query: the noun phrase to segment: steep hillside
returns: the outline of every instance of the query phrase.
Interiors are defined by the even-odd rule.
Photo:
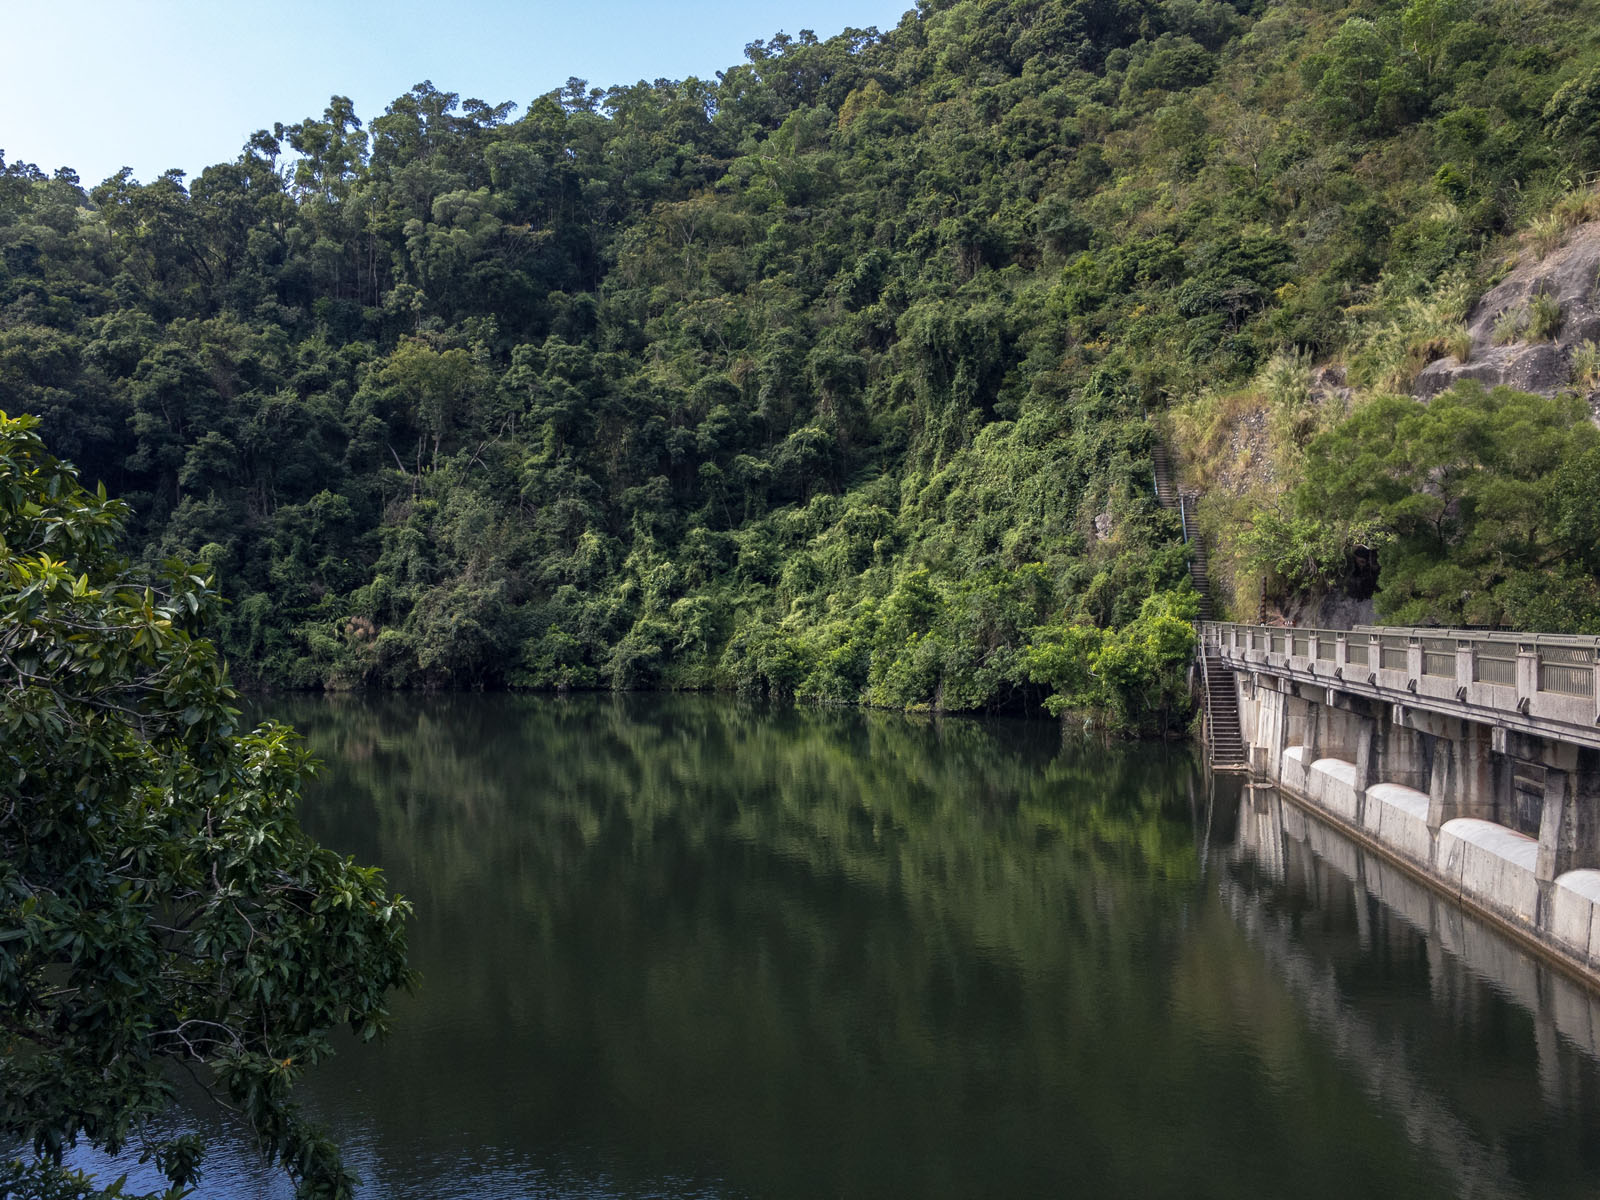
[[[1600,471],[1600,246],[1600,192],[1586,188],[1565,195],[1518,238],[1519,246],[1500,259],[1475,300],[1464,276],[1452,276],[1344,349],[1365,386],[1346,387],[1344,362],[1313,368],[1304,354],[1279,355],[1243,390],[1208,391],[1177,406],[1166,423],[1182,451],[1189,486],[1201,491],[1200,524],[1221,547],[1221,574],[1240,614],[1339,627],[1379,619],[1402,623],[1505,626],[1556,631],[1600,632],[1599,526],[1591,515]]]
[[[1177,523],[1152,497],[1150,447],[1166,420],[1201,486],[1243,609],[1316,591],[1369,592],[1394,533],[1363,514],[1307,521],[1291,493],[1308,446],[1463,342],[1462,321],[1523,228],[1600,163],[1600,11],[1593,2],[1431,0],[1347,7],[1206,0],[925,0],[893,30],[761,40],[718,78],[593,89],[578,80],[515,111],[420,85],[366,124],[337,96],[323,115],[257,133],[234,162],[141,184],[123,174],[91,188],[14,163],[0,177],[0,404],[43,415],[52,447],[137,506],[141,555],[204,560],[235,600],[223,640],[238,673],[270,683],[317,686],[721,687],[841,702],[972,710],[1049,703],[1138,729],[1182,721],[1192,606]]]

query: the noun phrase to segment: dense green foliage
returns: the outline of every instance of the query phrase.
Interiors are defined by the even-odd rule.
[[[216,591],[196,569],[174,565],[157,588],[115,556],[125,506],[83,490],[71,472],[45,452],[31,421],[0,414],[0,886],[0,1140],[29,1142],[39,1162],[0,1164],[0,1194],[77,1196],[79,1184],[52,1169],[79,1137],[112,1151],[138,1143],[177,1188],[197,1178],[202,1148],[194,1137],[147,1139],[144,1123],[167,1111],[180,1068],[238,1109],[265,1153],[297,1180],[301,1196],[344,1197],[353,1187],[334,1147],[301,1117],[288,1096],[293,1079],[328,1051],[327,1030],[345,1024],[368,1037],[383,1027],[387,992],[406,982],[403,904],[386,895],[380,876],[317,846],[296,824],[292,804],[309,765],[288,730],[275,725],[244,732],[218,652],[200,633],[219,605]]]
[[[1283,557],[1322,568],[1335,578],[1355,545],[1376,548],[1383,564],[1376,598],[1381,616],[1398,624],[1503,625],[1518,629],[1600,632],[1600,437],[1583,403],[1465,385],[1428,403],[1397,397],[1379,397],[1308,447],[1305,477],[1293,494],[1297,520],[1262,536],[1262,546],[1296,546]]]
[[[1585,3],[1443,0],[1338,5],[1206,0],[925,0],[893,30],[762,40],[718,79],[563,88],[515,112],[420,85],[365,126],[341,97],[323,115],[255,135],[236,161],[140,184],[124,173],[92,188],[15,163],[0,174],[0,385],[11,407],[41,413],[54,448],[133,503],[146,556],[202,559],[234,600],[221,639],[241,675],[287,685],[711,687],[908,707],[997,708],[1053,697],[1147,726],[1165,720],[1179,681],[1142,673],[1168,653],[1119,658],[1116,676],[1061,657],[1125,640],[1147,604],[1180,612],[1186,587],[1177,523],[1151,497],[1148,412],[1201,389],[1250,379],[1285,346],[1319,361],[1352,346],[1382,346],[1396,314],[1486,266],[1486,250],[1591,165],[1600,26]]]

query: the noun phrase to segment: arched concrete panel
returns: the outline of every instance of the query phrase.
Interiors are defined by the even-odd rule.
[[[1475,818],[1458,818],[1445,822],[1440,830],[1437,857],[1438,873],[1460,892],[1476,901],[1532,925],[1537,923],[1539,894],[1537,874],[1538,841],[1498,824]]]
[[[1432,868],[1434,860],[1433,838],[1428,822],[1430,798],[1425,792],[1399,784],[1383,782],[1367,788],[1362,827],[1373,837],[1420,866]]]
[[[1578,869],[1561,874],[1554,882],[1551,928],[1552,936],[1592,963],[1600,959],[1600,869]]]
[[[1321,758],[1312,763],[1308,773],[1308,791],[1324,808],[1353,824],[1359,824],[1361,795],[1357,783],[1357,767],[1355,763],[1336,758]]]

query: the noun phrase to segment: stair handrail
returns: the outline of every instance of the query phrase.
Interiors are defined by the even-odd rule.
[[[1178,506],[1184,543],[1187,545],[1190,541],[1190,533],[1187,519],[1186,502],[1187,498],[1181,489],[1178,493]]]
[[[1212,719],[1211,693],[1207,660],[1208,656],[1201,641],[1200,663],[1205,710],[1205,727],[1208,735],[1205,739],[1208,766],[1216,767],[1215,728]]]

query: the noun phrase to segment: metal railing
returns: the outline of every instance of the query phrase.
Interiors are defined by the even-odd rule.
[[[1473,681],[1506,687],[1516,687],[1516,672],[1517,652],[1515,644],[1491,643],[1475,647],[1473,662]]]
[[[1422,660],[1423,674],[1436,677],[1455,677],[1457,666],[1456,639],[1424,638],[1422,642],[1423,651]]]
[[[1560,646],[1549,646],[1539,655],[1538,682],[1539,690],[1574,696],[1592,695],[1594,686],[1594,647]]]
[[[1207,642],[1238,668],[1258,667],[1277,672],[1340,680],[1375,694],[1393,693],[1412,697],[1407,703],[1431,701],[1499,710],[1533,720],[1542,718],[1600,728],[1600,697],[1595,686],[1600,637],[1490,631],[1360,626],[1350,631],[1208,622],[1202,630]]]
[[[1556,664],[1540,663],[1537,688],[1542,691],[1582,697],[1593,695],[1593,668],[1581,668]]]
[[[1386,636],[1379,639],[1379,669],[1404,670],[1408,668],[1408,643],[1406,639]]]

